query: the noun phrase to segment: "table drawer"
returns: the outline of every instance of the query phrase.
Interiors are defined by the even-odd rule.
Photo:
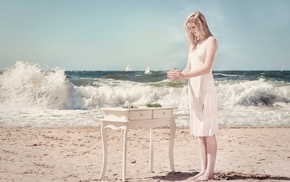
[[[173,110],[153,110],[153,118],[172,118],[173,116]]]
[[[102,112],[104,112],[104,118],[105,120],[118,121],[124,121],[128,120],[128,111],[116,111],[110,110],[106,110]]]
[[[140,110],[142,111],[138,110],[140,111],[129,111],[129,120],[139,120],[152,119],[152,111],[150,110]]]

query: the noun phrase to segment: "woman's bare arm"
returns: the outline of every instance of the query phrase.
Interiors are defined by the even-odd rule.
[[[211,71],[212,67],[215,57],[217,50],[217,41],[214,37],[210,37],[207,43],[207,51],[204,65],[200,68],[192,71],[189,70],[188,72],[187,66],[182,72],[179,72],[178,76],[177,74],[177,79],[181,79],[195,77],[200,76],[206,74],[207,74]]]

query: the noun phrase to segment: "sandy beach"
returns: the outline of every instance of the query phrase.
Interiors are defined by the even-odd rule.
[[[26,181],[33,182],[60,181],[83,182],[97,181],[101,170],[102,158],[102,145],[100,127],[93,128],[0,128],[0,182],[22,182]],[[270,127],[266,128],[228,127],[226,128],[221,128],[217,136],[218,144],[218,155],[216,165],[215,179],[221,181],[290,181],[290,128]],[[174,159],[176,172],[170,172],[168,156],[169,128],[159,128],[154,130],[154,173],[149,173],[149,130],[135,129],[137,130],[129,130],[128,137],[127,176],[127,181],[191,181],[187,179],[199,171],[199,151],[196,139],[189,135],[189,128],[177,128],[174,149]],[[121,181],[122,175],[122,130],[109,130],[108,131],[108,163],[105,178],[101,181]]]

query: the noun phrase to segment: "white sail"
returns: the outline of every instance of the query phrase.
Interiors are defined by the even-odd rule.
[[[131,71],[131,69],[130,65],[127,65],[125,72],[126,71]]]
[[[144,73],[145,74],[151,74],[149,66],[148,65]]]

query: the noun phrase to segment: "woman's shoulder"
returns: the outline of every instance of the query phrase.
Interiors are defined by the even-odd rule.
[[[209,36],[206,41],[206,44],[209,45],[216,45],[217,47],[218,44],[217,39],[213,36]]]
[[[217,39],[213,36],[209,36],[206,41],[209,42],[217,42]]]

